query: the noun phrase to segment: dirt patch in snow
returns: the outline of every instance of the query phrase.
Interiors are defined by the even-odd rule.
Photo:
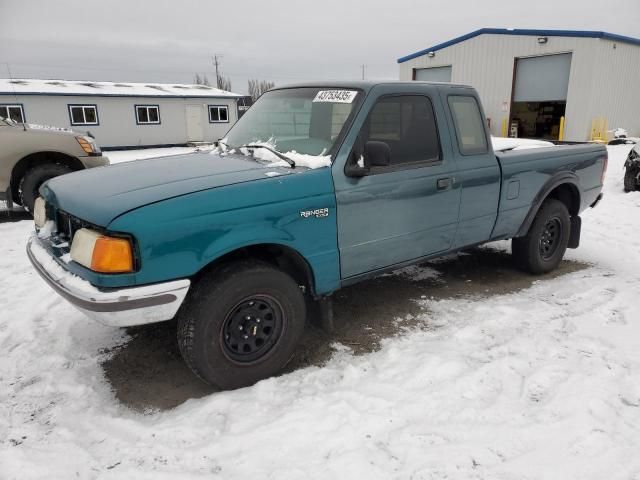
[[[330,358],[338,344],[348,348],[358,355],[378,350],[383,340],[401,334],[411,327],[438,328],[434,325],[420,324],[425,302],[456,298],[482,298],[514,292],[527,288],[536,282],[553,278],[587,268],[587,264],[565,260],[555,272],[535,277],[514,268],[510,252],[499,249],[483,247],[394,272],[341,290],[334,295],[335,332],[327,333],[314,325],[310,325],[286,371],[293,371],[311,365],[322,365]],[[141,411],[149,409],[170,409],[190,399],[203,397],[216,391],[193,375],[182,360],[175,340],[176,328],[175,321],[127,329],[132,340],[114,349],[102,365],[106,376],[119,400],[130,408]]]

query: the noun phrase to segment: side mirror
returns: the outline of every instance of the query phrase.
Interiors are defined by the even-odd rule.
[[[365,145],[363,154],[358,156],[357,152],[353,151],[345,168],[345,176],[357,178],[366,176],[370,174],[371,167],[378,166],[386,166],[390,165],[390,156],[391,152],[388,143],[377,141],[368,141]]]
[[[364,147],[364,163],[366,167],[379,166],[389,166],[391,162],[390,161],[391,150],[387,143],[379,141],[367,141]]]

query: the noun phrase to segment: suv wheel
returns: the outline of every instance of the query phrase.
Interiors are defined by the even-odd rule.
[[[56,164],[52,163],[35,166],[26,172],[20,182],[19,187],[19,199],[22,206],[32,214],[34,205],[36,199],[39,195],[39,188],[44,182],[52,178],[72,172],[71,168],[65,165]]]
[[[245,261],[220,267],[194,285],[193,289],[178,317],[178,344],[183,357],[193,372],[205,381],[223,389],[232,389],[251,385],[260,380],[276,374],[288,363],[303,332],[306,314],[305,300],[298,284],[287,274],[265,263],[254,261]]]

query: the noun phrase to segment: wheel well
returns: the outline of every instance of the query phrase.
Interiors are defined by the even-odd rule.
[[[577,187],[570,183],[564,183],[553,189],[547,196],[547,198],[553,198],[560,201],[565,204],[571,216],[575,216],[579,214],[580,208],[580,195]]]
[[[248,259],[256,259],[271,264],[292,277],[299,285],[303,285],[306,291],[312,295],[315,293],[314,279],[312,269],[303,256],[293,249],[284,245],[276,244],[258,244],[244,247],[226,254],[212,262],[197,273],[196,277],[205,275],[215,267],[225,263]]]
[[[55,164],[66,165],[75,171],[84,169],[82,162],[75,157],[58,152],[49,152],[45,151],[31,154],[23,158],[13,167],[10,184],[13,201],[19,203],[19,191],[20,181],[26,172],[35,166],[47,164]]]

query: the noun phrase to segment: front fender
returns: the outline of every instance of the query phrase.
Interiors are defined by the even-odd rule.
[[[136,209],[118,217],[109,225],[108,230],[130,233],[136,238],[141,267],[134,277],[137,284],[153,283],[192,276],[218,258],[240,248],[261,244],[278,244],[293,249],[305,259],[311,268],[317,293],[327,293],[338,288],[340,280],[336,219],[336,206],[330,169],[324,168],[269,179],[221,187],[173,198]],[[301,212],[327,208],[327,216],[302,216]]]

